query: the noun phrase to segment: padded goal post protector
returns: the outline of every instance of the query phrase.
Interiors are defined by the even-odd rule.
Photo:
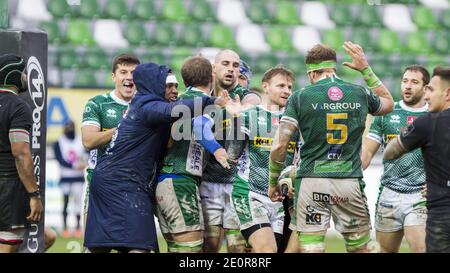
[[[28,91],[20,94],[27,102],[31,106],[33,118],[33,124],[30,138],[30,142],[35,175],[41,192],[41,199],[45,209],[45,185],[46,143],[47,121],[47,60],[48,48],[47,33],[38,31],[12,30],[10,29],[0,29],[0,55],[11,53],[19,55],[27,62],[27,71]],[[44,213],[39,223],[32,223],[20,248],[19,252],[27,253],[44,252]]]

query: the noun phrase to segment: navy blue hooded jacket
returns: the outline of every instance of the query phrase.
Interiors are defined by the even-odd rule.
[[[152,63],[137,65],[132,78],[137,88],[137,93],[131,102],[127,114],[120,123],[107,151],[99,160],[95,169],[90,187],[89,206],[86,231],[85,246],[90,247],[124,247],[157,250],[156,230],[154,225],[152,204],[149,196],[151,185],[155,178],[158,163],[164,155],[170,133],[171,123],[177,119],[171,116],[172,109],[178,105],[187,105],[194,114],[194,100],[182,100],[175,102],[167,102],[164,97],[165,93],[166,79],[170,69],[166,66],[161,66]],[[202,99],[202,108],[214,103],[215,98],[206,97]]]

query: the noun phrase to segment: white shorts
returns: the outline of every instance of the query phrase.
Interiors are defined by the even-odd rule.
[[[366,197],[363,190],[364,182],[357,178],[303,178],[300,180],[296,180],[295,190],[296,194],[294,199],[296,203],[295,212],[293,222],[296,223],[296,230],[300,232],[317,232],[326,231],[330,225],[330,217],[333,217],[336,230],[341,233],[364,232],[371,229],[369,211],[368,212]]]
[[[214,226],[218,225],[223,227],[225,229],[232,229],[239,230],[239,220],[235,211],[232,205],[231,196],[233,186],[232,184],[214,183],[202,181],[199,188],[205,224],[207,226]]]
[[[74,202],[75,206],[74,207],[76,212],[81,214],[82,212],[83,203],[82,198],[83,197],[84,185],[86,183],[80,182],[73,182],[69,183],[63,182],[65,183],[60,183],[60,187],[64,195],[70,195],[74,198]]]
[[[393,232],[401,230],[406,226],[425,226],[427,217],[426,200],[420,192],[411,194],[399,193],[385,187],[381,191],[376,208],[375,221],[375,230],[382,232]]]
[[[158,218],[161,230],[163,234],[173,234],[194,231],[200,231],[204,230],[203,215],[197,183],[194,179],[184,177],[178,178],[166,178],[157,184],[155,196],[157,203],[156,214]]]
[[[270,224],[274,233],[283,234],[284,216],[283,202],[272,202],[269,197],[250,191],[245,195],[234,192],[232,197],[234,209],[237,213],[240,223],[240,229],[244,230],[256,225],[265,224]]]

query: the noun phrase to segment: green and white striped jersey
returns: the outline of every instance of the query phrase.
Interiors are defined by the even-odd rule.
[[[297,175],[301,177],[358,178],[363,177],[362,172],[360,156],[362,137],[365,127],[367,113],[376,114],[381,108],[380,98],[371,91],[361,86],[345,82],[334,75],[323,79],[294,93],[289,99],[286,111],[282,118],[283,122],[288,122],[299,128],[303,145],[300,151],[301,164]]]
[[[381,180],[381,185],[400,193],[412,193],[419,192],[423,187],[425,183],[425,174],[423,157],[420,149],[415,149],[414,151],[407,153],[398,159],[394,160],[383,161],[384,171]],[[385,148],[389,141],[399,135],[402,129],[407,127],[410,124],[418,117],[427,113],[428,105],[418,108],[412,108],[407,106],[403,101],[395,102],[394,111],[384,116],[375,116],[370,127],[367,137],[379,143]]]
[[[90,99],[85,106],[82,121],[82,126],[91,125],[97,127],[102,131],[117,127],[128,108],[129,103],[119,98],[111,90],[111,92],[101,95],[96,96]],[[96,165],[98,159],[106,150],[109,144],[106,144],[101,147],[90,151],[89,159],[88,174],[91,174]]]
[[[241,132],[247,135],[249,139],[246,143],[243,153],[239,160],[238,167],[238,172],[235,176],[235,183],[248,183],[248,188],[252,191],[259,194],[267,196],[269,176],[269,168],[268,170],[270,152],[275,135],[277,131],[282,112],[272,112],[260,105],[259,105],[243,112],[241,116]],[[291,139],[288,146],[286,161],[286,166],[291,165],[297,148],[299,136],[297,132]]]

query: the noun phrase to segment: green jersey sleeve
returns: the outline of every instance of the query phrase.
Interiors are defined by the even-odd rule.
[[[101,128],[100,115],[100,107],[94,100],[90,99],[85,106],[83,114],[82,122],[82,126],[90,125],[95,126],[99,128]]]
[[[374,116],[367,136],[368,138],[373,140],[380,144],[382,144],[383,134],[383,130],[382,125],[383,117],[381,116]]]
[[[291,95],[288,101],[286,109],[280,121],[284,121],[292,124],[298,128],[299,126],[298,122],[299,123],[298,119],[299,115],[298,116],[299,104],[300,106],[298,97],[300,95],[298,91],[296,94]]]
[[[239,119],[240,125],[240,129],[241,133],[243,133],[249,136],[250,136],[251,129],[250,120],[250,115],[248,111],[247,111],[243,113],[242,114],[240,117],[240,121]]]
[[[378,96],[371,90],[366,88],[365,90],[367,94],[368,103],[368,107],[369,113],[373,115],[378,113],[380,111],[382,104],[379,96]]]

